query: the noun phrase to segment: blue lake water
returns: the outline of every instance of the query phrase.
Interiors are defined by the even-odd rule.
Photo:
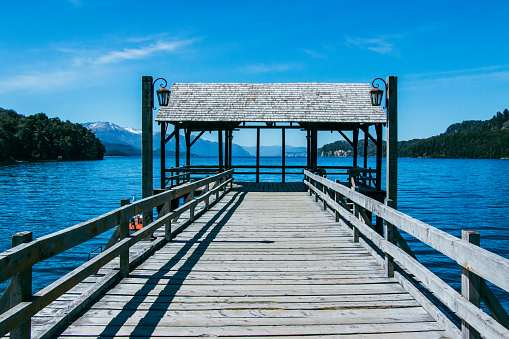
[[[32,231],[35,238],[51,233],[97,216],[118,207],[122,198],[141,198],[141,157],[108,157],[101,161],[30,163],[0,165],[0,252],[10,248],[11,235],[20,231]],[[509,160],[435,159],[417,159],[399,158],[399,185],[398,210],[461,238],[461,229],[472,229],[481,233],[481,246],[509,259],[509,181],[507,175],[509,168]],[[106,242],[112,232],[108,232],[86,243],[35,266],[33,291],[36,291],[86,261],[89,253]],[[461,270],[459,266],[430,248],[415,241],[408,235],[409,244],[415,251],[420,261],[454,287],[459,288]],[[352,158],[318,158],[318,165],[352,165]],[[217,158],[192,158],[192,164],[217,165]],[[154,187],[159,187],[159,160],[154,158]],[[261,158],[261,165],[280,165],[281,158]],[[286,165],[305,165],[306,158],[286,158]],[[233,164],[255,164],[255,158],[233,158]],[[281,181],[281,175],[261,175],[261,181]],[[236,177],[240,181],[255,181],[254,174]],[[287,175],[287,181],[302,181],[302,175]],[[509,309],[509,297],[505,294],[500,294],[501,302]],[[367,165],[374,168],[375,158],[370,158]],[[167,167],[172,166],[173,158],[167,158]],[[7,286],[4,282],[0,287],[0,292]]]

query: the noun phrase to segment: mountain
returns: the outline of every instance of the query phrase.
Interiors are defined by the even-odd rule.
[[[265,157],[281,157],[282,151],[282,147],[278,145],[272,146],[260,146],[260,156]],[[298,147],[287,145],[285,145],[285,153],[287,157],[295,157],[306,156],[307,151],[306,147]],[[249,154],[251,156],[256,156],[256,146],[242,146]]]
[[[141,130],[135,129],[128,127],[121,127],[110,122],[91,122],[81,124],[85,127],[93,131],[96,135],[106,147],[106,155],[128,155],[137,156],[141,155]],[[192,147],[192,156],[217,156],[218,152],[218,143],[199,138]],[[251,156],[240,146],[233,143],[233,157]],[[153,134],[154,150],[154,155],[160,154],[159,145],[160,147],[160,132],[158,131]],[[166,155],[174,155],[175,147],[175,138],[172,138],[166,145]],[[185,153],[185,140],[183,135],[181,135],[179,149],[182,157]],[[196,136],[192,135],[191,140]]]

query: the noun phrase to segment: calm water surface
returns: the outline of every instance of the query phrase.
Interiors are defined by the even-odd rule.
[[[20,231],[32,231],[35,238],[51,233],[97,216],[118,207],[122,198],[141,199],[141,157],[109,157],[102,161],[35,163],[0,165],[0,252],[10,248],[11,235]],[[506,176],[509,169],[509,160],[435,159],[414,159],[400,158],[399,163],[399,210],[455,236],[461,237],[461,229],[472,229],[481,233],[481,246],[509,259],[509,182]],[[34,271],[34,292],[86,261],[89,253],[99,246],[104,244],[111,235],[111,231],[86,243],[35,266]],[[405,235],[420,261],[457,289],[459,288],[460,270],[459,266],[430,248]],[[352,158],[319,158],[318,165],[351,165]],[[193,158],[191,163],[216,165],[217,159],[211,158]],[[154,158],[154,187],[159,187],[159,160]],[[287,158],[286,165],[305,165],[306,158]],[[261,165],[281,164],[280,158],[261,158]],[[236,158],[234,164],[255,164],[255,158]],[[267,175],[261,177],[262,181],[281,181],[281,175]],[[254,181],[254,174],[236,177],[241,181]],[[289,176],[286,181],[302,181],[302,175]],[[501,293],[502,303],[509,309],[509,298]],[[367,166],[374,167],[375,159],[371,158]],[[173,158],[167,158],[167,166],[172,166]],[[5,289],[6,283],[2,283],[0,289]]]

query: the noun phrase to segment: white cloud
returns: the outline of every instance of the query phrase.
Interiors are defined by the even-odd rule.
[[[26,71],[22,74],[15,75],[9,78],[0,78],[0,93],[24,89],[35,92],[48,92],[70,88],[77,83],[91,85],[100,83],[106,74],[110,74],[123,65],[122,61],[146,59],[157,53],[175,53],[196,41],[196,39],[190,39],[188,40],[170,40],[166,41],[160,40],[153,43],[131,48],[125,48],[121,50],[109,50],[100,52],[91,50],[86,48],[77,49],[67,48],[57,48],[52,50],[60,52],[65,56],[53,57],[50,63],[46,62],[37,65],[30,71]],[[110,64],[116,64],[118,68],[112,68]]]
[[[384,35],[379,37],[373,38],[353,38],[347,37],[345,44],[348,46],[354,46],[362,49],[366,49],[382,54],[391,54],[395,51],[394,47],[394,43],[390,42],[390,40],[398,39],[404,37],[400,35]]]
[[[102,56],[98,57],[94,62],[96,64],[105,64],[114,63],[126,60],[138,59],[142,59],[147,57],[157,52],[165,51],[166,52],[176,52],[177,50],[194,42],[194,40],[183,40],[181,41],[158,41],[155,43],[147,46],[136,48],[126,48],[120,51],[111,51]]]

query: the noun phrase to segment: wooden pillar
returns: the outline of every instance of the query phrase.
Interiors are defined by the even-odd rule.
[[[260,169],[260,129],[258,126],[257,131],[257,136],[256,155],[256,181],[258,184],[260,173],[259,175]]]
[[[180,129],[176,124],[174,129],[175,135],[175,167],[180,167]],[[177,177],[176,182],[177,186],[178,185],[180,181],[179,177]],[[180,174],[179,170],[177,170],[175,174]]]
[[[228,168],[231,169],[232,165],[233,146],[233,130],[229,130],[229,136],[228,140],[229,144],[229,153]]]
[[[120,216],[119,233],[119,239],[122,240],[129,236],[129,218],[130,216],[126,214],[124,210],[121,210]],[[129,273],[129,247],[126,250],[120,253],[119,262],[120,260],[120,273],[122,277],[127,277]],[[130,204],[130,199],[121,199],[121,207]]]
[[[191,132],[190,128],[186,128],[188,129],[185,129],[185,134],[186,152],[186,166],[190,166],[191,152],[191,142],[190,137],[191,139]]]
[[[368,138],[369,126],[364,126],[363,130],[364,134],[363,153],[363,166],[364,168],[368,168],[367,160],[368,152],[368,143],[369,139]]]
[[[311,164],[312,170],[315,172],[317,169],[317,131],[316,127],[313,127],[311,131],[311,155],[312,153]]]
[[[381,177],[383,148],[382,129],[382,124],[376,124],[375,127],[377,137],[376,154],[376,190],[379,191],[381,190]]]
[[[142,79],[142,198],[146,198],[152,196],[153,192],[153,113],[153,100],[154,96],[151,76],[143,76]],[[143,212],[143,226],[145,226],[152,222],[153,216],[153,211],[151,209]]]
[[[219,169],[221,173],[223,170],[223,142],[222,133],[223,133],[222,129],[219,129],[218,132],[218,149],[219,155],[218,153],[219,159]]]
[[[285,144],[285,128],[282,128],[282,182],[285,183],[285,174],[286,170],[285,155],[286,151]]]
[[[382,128],[382,124],[376,124],[375,129],[377,137],[376,154],[376,183],[375,187],[377,192],[380,192],[382,188],[381,183],[382,179],[381,175],[382,165],[382,153],[383,149]],[[383,234],[383,219],[376,215],[376,229],[379,234]],[[381,193],[377,193],[376,199],[381,202],[383,202],[383,196]]]
[[[463,297],[464,297],[477,307],[481,308],[480,307],[480,298],[481,282],[480,277],[462,266],[461,293]],[[480,233],[470,230],[462,230],[462,239],[467,241],[477,246],[480,246]],[[473,328],[469,324],[462,320],[462,338],[466,339],[473,338],[480,338],[480,334]]]
[[[228,169],[229,159],[229,152],[230,154],[229,145],[229,130],[226,130],[224,131],[225,137],[224,147],[225,151],[225,169]]]
[[[30,301],[32,294],[32,267],[30,267],[25,270],[12,276],[11,281],[10,304],[11,309],[22,302]],[[13,328],[10,333],[10,338],[23,339],[29,339],[31,335],[31,319],[29,318]],[[25,232],[20,232],[13,235],[11,245],[14,247],[32,241],[32,232],[24,231]]]
[[[387,154],[386,158],[387,164],[387,198],[393,202],[393,208],[397,209],[397,172],[398,150],[397,111],[397,76],[389,76],[387,79],[388,88],[387,93]]]
[[[388,89],[386,94],[387,118],[387,187],[386,204],[392,208],[397,209],[397,143],[398,139],[397,132],[397,77],[393,76],[389,76],[387,79]],[[391,256],[385,253],[386,267],[386,272],[388,277],[393,277],[394,273],[393,260]],[[386,239],[391,242],[394,242],[393,235],[394,231],[394,227],[391,223],[386,223],[385,230]]]
[[[353,147],[353,165],[355,168],[358,164],[358,151],[357,149],[358,145],[358,141],[359,129],[357,128],[356,127],[353,131],[353,141],[352,139]]]
[[[306,136],[307,146],[307,168],[310,172],[312,170],[311,167],[311,156],[310,131],[309,129],[306,130],[307,134]]]
[[[165,142],[168,123],[164,122],[161,122],[161,133],[160,152],[161,150],[160,159],[161,166],[160,171],[160,182],[161,184],[159,188],[164,189],[166,185],[165,179],[166,173],[166,163],[165,161],[166,157],[165,152],[165,148],[166,142]]]

